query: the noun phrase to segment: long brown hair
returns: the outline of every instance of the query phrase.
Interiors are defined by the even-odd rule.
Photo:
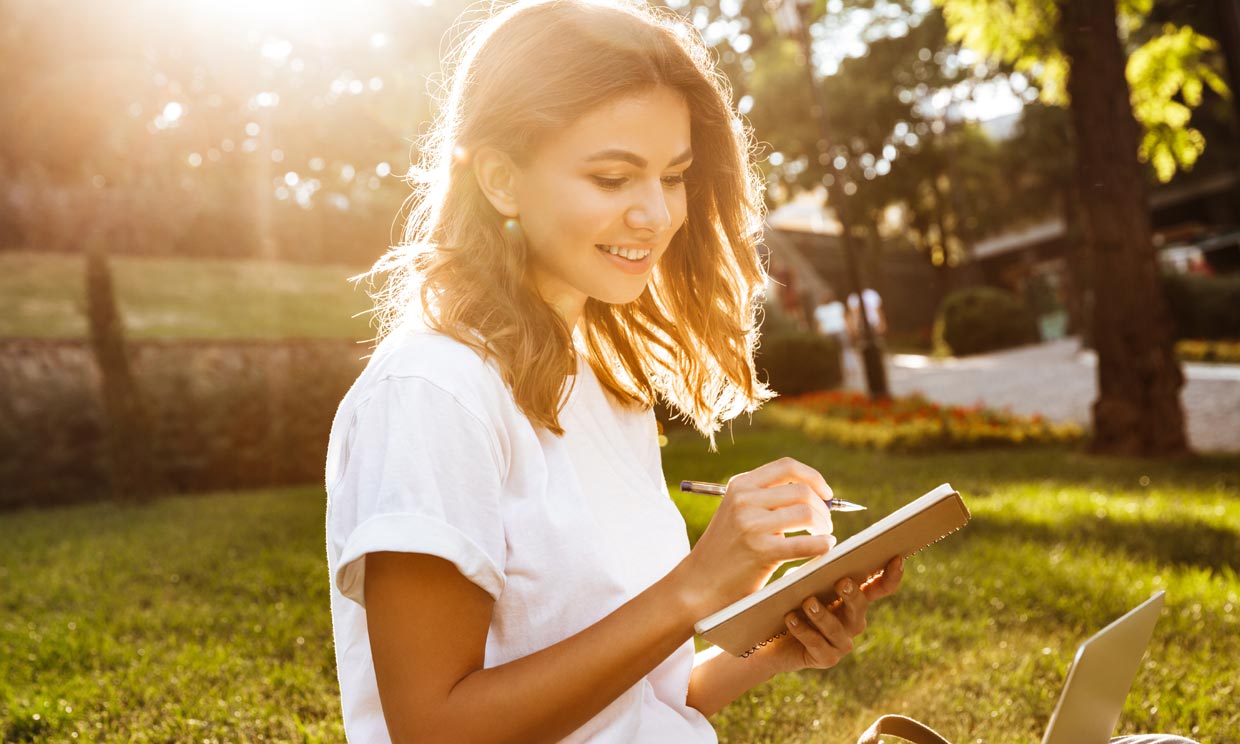
[[[583,353],[604,387],[626,404],[649,407],[660,397],[710,439],[723,421],[752,410],[773,395],[754,373],[759,303],[766,276],[756,250],[762,216],[759,182],[750,161],[750,133],[730,107],[730,86],[715,72],[710,53],[695,30],[678,16],[627,0],[523,0],[505,6],[465,31],[450,57],[454,67],[434,125],[422,140],[403,240],[372,269],[371,276],[386,274],[386,284],[375,295],[380,338],[414,313],[433,329],[457,339],[495,360],[519,407],[535,424],[562,435],[558,414],[568,376],[574,371],[573,330],[538,294],[528,278],[525,239],[487,202],[470,167],[469,154],[484,146],[504,151],[519,162],[535,155],[540,142],[599,105],[659,85],[680,92],[689,107],[693,163],[686,175],[687,223],[676,233],[640,298],[619,306],[588,299],[581,320]]]

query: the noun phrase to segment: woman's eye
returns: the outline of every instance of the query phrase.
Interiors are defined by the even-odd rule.
[[[594,176],[593,179],[599,187],[605,190],[616,190],[622,187],[625,183],[627,179],[618,177],[614,177]]]
[[[672,187],[683,185],[686,181],[685,174],[681,173],[676,175],[666,176],[662,179],[665,185]]]

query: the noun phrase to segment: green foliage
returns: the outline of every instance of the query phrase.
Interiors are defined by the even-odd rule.
[[[1190,124],[1192,110],[1202,105],[1205,87],[1224,97],[1231,95],[1217,68],[1217,42],[1187,26],[1178,28],[1168,23],[1160,35],[1148,41],[1130,55],[1126,69],[1126,76],[1131,87],[1134,114],[1145,129],[1139,153],[1141,160],[1151,163],[1160,182],[1169,182],[1178,170],[1190,170],[1206,147],[1205,136]]]
[[[1019,298],[1008,292],[990,287],[974,287],[956,291],[945,298],[936,314],[934,329],[934,341],[936,346],[958,356],[987,352],[1034,342],[1038,337],[1035,319]]]
[[[1173,322],[1177,339],[1211,340],[1240,339],[1240,275],[1209,276],[1172,275],[1163,277],[1163,290]]]
[[[948,39],[983,55],[1000,61],[1038,81],[1042,102],[1061,106],[1067,103],[1066,83],[1068,70],[1068,61],[1060,49],[1056,36],[1059,11],[1054,0],[1006,0],[1000,3],[989,0],[935,0],[941,8],[948,27]]]
[[[9,344],[0,347],[0,407],[0,451],[0,509],[112,498],[133,498],[137,493],[102,488],[110,473],[113,487],[125,482],[158,483],[168,492],[304,483],[321,477],[325,444],[336,407],[359,371],[364,348],[343,340],[275,343],[130,343],[132,385],[141,392],[143,406],[140,427],[117,417],[114,407],[92,383],[93,366],[84,350],[73,356],[70,345]],[[130,444],[139,438],[145,446],[137,449]],[[143,472],[133,472],[143,462]]]
[[[1158,180],[1166,183],[1180,170],[1189,171],[1207,146],[1203,133],[1189,124],[1193,110],[1203,103],[1202,93],[1206,87],[1223,96],[1231,95],[1220,73],[1222,66],[1216,41],[1190,27],[1164,23],[1161,32],[1130,51],[1126,71],[1134,114],[1144,131],[1138,157],[1151,165]],[[936,0],[948,23],[948,40],[959,42],[982,55],[1012,66],[1037,81],[1043,103],[1064,106],[1069,104],[1066,85],[1070,61],[1064,56],[1058,35],[1059,10],[1055,0]],[[1152,0],[1129,0],[1119,2],[1119,17],[1133,41],[1153,7]]]
[[[332,2],[309,3],[294,13],[269,15],[213,3],[192,8],[140,0],[130,18],[100,4],[18,2],[0,2],[0,87],[6,94],[0,112],[0,169],[11,199],[0,200],[0,237],[13,225],[17,244],[37,250],[77,250],[84,235],[108,234],[114,253],[255,256],[275,255],[369,263],[390,244],[392,222],[409,190],[400,178],[410,161],[409,145],[431,113],[426,80],[439,70],[441,38],[466,4],[463,0],[390,4],[361,15]],[[41,239],[60,224],[72,224],[62,245],[48,245]],[[91,28],[90,38],[71,44],[64,40],[64,27]],[[168,104],[181,105],[180,116],[162,117]],[[386,161],[394,176],[378,177],[375,168]],[[296,187],[284,181],[289,172],[297,174]],[[326,37],[310,29],[332,29]]]
[[[776,332],[769,336],[763,336],[755,363],[760,375],[764,376],[771,388],[782,395],[794,396],[813,391],[838,387],[842,381],[841,348],[835,339],[807,332]]]

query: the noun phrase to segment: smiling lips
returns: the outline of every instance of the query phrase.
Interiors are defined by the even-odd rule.
[[[605,259],[626,273],[637,275],[647,272],[654,260],[653,255],[653,248],[645,246],[624,246],[599,244],[595,246]]]
[[[599,249],[612,255],[620,256],[631,261],[640,261],[650,255],[653,251],[649,248],[637,247],[628,247],[613,245],[597,245]]]

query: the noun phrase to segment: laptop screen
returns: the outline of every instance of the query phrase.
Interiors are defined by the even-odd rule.
[[[1164,592],[1159,591],[1138,606],[1100,631],[1081,645],[1069,670],[1066,683],[1043,739],[1043,744],[1107,744],[1114,731],[1164,602]]]

